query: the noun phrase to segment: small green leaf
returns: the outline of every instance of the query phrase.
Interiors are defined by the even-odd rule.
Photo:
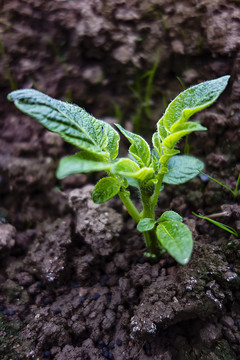
[[[164,125],[164,117],[163,117],[158,121],[157,126],[159,135],[162,140],[163,141],[168,135],[168,133]]]
[[[145,218],[141,220],[140,220],[137,226],[137,230],[140,232],[143,232],[151,230],[154,228],[156,221],[153,219],[149,218]]]
[[[174,132],[165,138],[162,145],[167,148],[172,149],[181,138],[186,135],[189,134],[194,131],[202,131],[207,130],[207,128],[196,122],[188,122],[190,123],[186,123],[178,125],[175,129]]]
[[[134,158],[140,167],[147,166],[149,165],[150,161],[150,155],[151,157],[149,145],[147,143],[141,136],[133,133],[124,129],[121,125],[117,124],[115,124],[117,127],[122,133],[129,141],[132,144],[129,149],[129,152]]]
[[[85,152],[87,151],[82,151],[72,156],[68,156],[63,158],[60,160],[56,175],[58,179],[62,179],[70,175],[84,173],[99,171],[105,170],[108,171],[111,169],[111,164],[105,162],[99,161],[99,157],[98,156],[91,153]]]
[[[117,195],[120,190],[121,185],[119,181],[115,178],[111,177],[106,177],[99,180],[94,189],[92,194],[92,198],[93,202],[99,204],[107,201],[114,197],[116,195]]]
[[[217,79],[212,80],[204,82],[189,88],[181,93],[171,102],[167,108],[163,117],[163,123],[164,127],[168,132],[172,133],[176,125],[187,121],[192,115],[201,110],[207,107],[213,103],[219,96],[223,92],[227,85],[230,76],[224,76]],[[160,118],[160,123],[162,120]]]
[[[202,171],[204,167],[204,163],[198,159],[192,156],[184,155],[178,155],[171,158],[168,164],[168,173],[164,175],[164,177],[163,182],[168,184],[175,185],[182,184],[192,179],[196,176]]]
[[[110,159],[112,160],[116,158],[118,154],[118,150],[119,146],[120,137],[117,131],[109,124],[108,123],[101,120],[98,120],[102,125],[106,133],[108,140],[108,142],[106,148],[110,155]]]
[[[152,259],[155,259],[157,257],[156,254],[153,254],[149,252],[144,252],[143,256],[144,254],[144,257]]]
[[[38,91],[30,89],[12,91],[8,96],[8,100],[13,101],[20,110],[39,121],[41,124],[49,130],[58,134],[66,141],[84,150],[94,153],[98,153],[100,154],[104,152],[109,155],[106,149],[108,143],[108,139],[105,128],[100,121],[96,119],[81,108],[75,105],[54,99]]]
[[[161,166],[159,172],[159,174],[164,174],[168,173],[168,168],[163,166]]]
[[[134,178],[140,181],[144,181],[149,180],[154,176],[154,172],[153,168],[149,168],[145,167],[141,168],[133,161],[127,158],[122,158],[117,161],[112,165],[111,172],[114,174],[123,176],[129,178]]]
[[[152,137],[152,141],[154,148],[159,156],[160,158],[162,154],[162,146],[160,137],[158,133],[159,132],[155,132]]]
[[[151,157],[150,168],[151,166],[154,170],[154,171],[158,172],[160,163],[159,162],[160,158],[159,160],[159,156],[155,149],[152,149],[151,152]]]
[[[169,149],[165,154],[161,156],[160,161],[161,164],[168,164],[168,162],[170,159],[170,158],[179,153],[180,153],[180,151],[175,149]]]
[[[133,177],[140,181],[147,181],[152,180],[155,174],[153,168],[149,168],[146,167],[142,168],[137,172],[133,175],[131,176]]]
[[[171,210],[170,211],[166,211],[162,214],[158,220],[159,221],[173,220],[175,221],[182,222],[183,218],[177,213]]]
[[[158,182],[157,178],[153,178],[151,179],[144,184],[144,186],[147,186],[145,187],[150,186],[151,186],[151,187],[157,184]]]
[[[159,224],[156,231],[159,242],[161,246],[165,248],[172,257],[178,262],[183,265],[187,264],[191,256],[193,245],[192,234],[188,227],[184,224],[180,222],[171,220],[167,220]]]

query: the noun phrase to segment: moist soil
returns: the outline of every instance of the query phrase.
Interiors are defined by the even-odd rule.
[[[240,103],[240,57],[239,53],[240,13],[238,1],[207,0],[195,1],[105,1],[91,0],[83,4],[76,0],[55,2],[10,0],[1,2],[0,41],[1,108],[0,150],[0,358],[4,360],[46,359],[63,360],[93,360],[97,359],[136,360],[158,359],[165,360],[240,360],[240,239],[209,223],[193,216],[192,212],[209,215],[240,232],[240,193],[234,198],[230,191],[202,175],[181,186],[166,186],[159,198],[157,216],[169,209],[179,212],[193,233],[194,248],[191,260],[186,266],[178,265],[167,253],[155,261],[144,257],[145,246],[142,236],[117,197],[102,205],[94,204],[91,199],[93,185],[103,174],[78,175],[69,177],[59,182],[55,176],[58,160],[64,155],[74,153],[75,149],[41,127],[37,122],[18,112],[4,98],[14,88],[34,87],[55,97],[77,103],[95,115],[111,123],[125,120],[125,127],[132,129],[133,104],[139,106],[138,98],[128,90],[144,72],[151,69],[158,55],[158,66],[152,91],[150,105],[153,122],[144,113],[140,131],[148,140],[166,103],[182,90],[177,78],[186,86],[227,74],[232,75],[227,89],[214,106],[199,114],[197,119],[210,130],[189,136],[190,153],[204,161],[206,172],[232,189],[235,188],[240,168]],[[140,208],[138,194],[133,191],[133,201]],[[126,156],[128,144],[122,141],[122,154]],[[183,142],[178,145],[182,153],[187,144]]]

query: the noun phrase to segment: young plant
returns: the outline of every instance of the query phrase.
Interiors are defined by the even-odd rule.
[[[202,173],[203,175],[207,176],[207,177],[221,186],[225,188],[231,192],[234,198],[234,200],[236,200],[238,193],[239,186],[240,182],[240,174],[239,172],[235,188],[233,191],[231,188],[217,180],[209,175],[204,173],[203,171]]]
[[[232,234],[236,237],[239,237],[239,235],[237,231],[233,228],[218,221],[212,219],[212,218],[202,215],[197,214],[193,212],[193,216],[194,215],[197,217],[208,221],[220,228]]]
[[[135,82],[134,86],[129,86],[129,88],[134,94],[138,101],[138,105],[136,113],[131,117],[132,122],[134,127],[134,131],[139,132],[141,128],[141,122],[143,118],[147,119],[151,119],[151,101],[153,86],[153,82],[159,63],[160,53],[159,50],[157,56],[152,68],[141,76],[137,78],[136,82]]]
[[[92,194],[92,198],[95,203],[102,203],[118,195],[131,216],[137,224],[137,229],[143,233],[149,256],[157,256],[165,250],[181,264],[186,264],[190,258],[193,246],[192,234],[188,227],[182,222],[182,217],[174,211],[165,211],[158,219],[154,217],[160,191],[163,189],[163,183],[174,185],[185,183],[200,173],[205,165],[199,160],[189,155],[177,155],[180,151],[174,148],[182,137],[194,131],[202,131],[207,129],[197,122],[188,121],[192,115],[210,105],[216,100],[226,87],[229,76],[219,78],[201,83],[182,92],[170,103],[161,119],[157,122],[157,130],[152,137],[153,148],[140,136],[124,129],[121,125],[116,124],[117,129],[130,141],[129,158],[117,158],[120,137],[117,131],[106,122],[96,119],[81,108],[72,104],[56,100],[36,90],[28,89],[13,91],[8,95],[8,99],[14,102],[17,108],[36,119],[49,130],[57,133],[66,141],[82,149],[78,154],[64,158],[60,161],[56,176],[60,179],[72,174],[85,173],[96,171],[107,171],[107,176],[102,178],[96,185]],[[137,187],[142,204],[140,213],[131,200],[129,185]]]

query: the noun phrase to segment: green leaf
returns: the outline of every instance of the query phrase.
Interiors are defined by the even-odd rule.
[[[140,170],[140,168],[133,160],[126,158],[122,158],[113,163],[112,169],[112,173],[118,174],[126,176],[130,176],[132,174],[133,174]],[[127,174],[131,174],[129,175],[125,175]]]
[[[129,149],[129,153],[133,156],[140,167],[147,166],[149,165],[150,161],[151,153],[150,155],[150,150],[149,146],[145,140],[140,136],[124,129],[121,125],[117,124],[115,124],[117,127],[122,133],[129,141],[132,144]]]
[[[175,221],[182,222],[183,218],[177,213],[171,210],[170,211],[166,211],[162,214],[158,220],[159,221],[173,220]]]
[[[160,161],[161,164],[168,164],[168,163],[170,159],[170,158],[179,153],[180,153],[180,151],[175,149],[168,149],[168,150],[165,154],[161,156]]]
[[[159,156],[160,158],[162,154],[162,148],[161,139],[158,133],[159,132],[155,132],[152,137],[152,141],[154,148]]]
[[[168,133],[164,125],[164,117],[163,117],[158,121],[157,126],[159,135],[162,140],[163,141],[168,135]]]
[[[151,158],[150,167],[152,167],[156,173],[157,171],[158,173],[160,163],[159,162],[159,156],[155,149],[153,148],[151,151]]]
[[[182,184],[190,180],[196,176],[202,171],[204,167],[204,163],[198,159],[192,156],[184,155],[178,155],[171,158],[168,164],[168,173],[164,175],[164,177],[163,182],[168,184],[175,185]]]
[[[143,256],[144,254],[144,257],[152,259],[156,259],[157,255],[149,252],[144,252]]]
[[[192,234],[188,227],[184,224],[180,222],[171,220],[168,220],[158,224],[156,232],[160,245],[165,248],[172,257],[178,262],[183,265],[187,264],[191,256],[193,245]]]
[[[120,190],[121,185],[119,181],[115,178],[111,177],[106,177],[99,180],[94,189],[92,194],[92,198],[93,202],[99,204],[107,201],[114,197],[116,195],[117,195]]]
[[[118,150],[119,146],[120,137],[117,131],[109,124],[108,123],[101,120],[98,120],[102,125],[106,133],[108,140],[108,142],[106,148],[110,155],[110,159],[112,160],[116,158],[118,154]]]
[[[137,180],[131,177],[127,177],[126,179],[127,179],[129,186],[135,187],[135,188],[139,189],[139,185]]]
[[[159,174],[164,174],[168,173],[168,168],[164,166],[161,166],[159,172]]]
[[[140,181],[145,181],[145,182],[153,179],[153,178],[155,174],[153,168],[149,168],[146,167],[142,168],[137,172],[133,175],[131,176],[133,177]]]
[[[131,177],[136,179],[140,181],[144,181],[148,180],[154,176],[154,169],[145,167],[141,168],[133,161],[127,158],[122,158],[115,162],[112,166],[111,171],[113,174],[120,175],[126,177]]]
[[[174,127],[181,123],[186,122],[192,115],[201,110],[207,107],[213,103],[219,96],[223,92],[227,85],[230,76],[227,75],[216,79],[204,82],[189,88],[181,93],[170,103],[165,112],[162,119],[158,120],[163,123],[161,126],[162,128],[163,124],[166,131],[171,133],[174,131]]]
[[[143,232],[151,230],[154,228],[156,221],[153,219],[149,218],[145,218],[141,220],[140,220],[137,226],[137,230],[140,232]]]
[[[85,173],[105,170],[108,171],[111,169],[111,164],[109,163],[99,161],[99,157],[96,155],[89,153],[85,151],[82,151],[72,156],[68,156],[63,158],[60,160],[56,175],[58,179],[62,179],[70,175],[82,173]]]
[[[101,153],[105,152],[107,157],[109,158],[109,154],[106,150],[108,143],[108,138],[105,128],[100,121],[96,119],[81,108],[75,105],[54,99],[38,91],[31,89],[12,91],[8,96],[8,99],[15,102],[16,107],[30,116],[36,119],[49,130],[58,134],[66,141],[78,147],[93,153]]]
[[[200,131],[207,130],[207,128],[196,122],[190,122],[188,123],[180,124],[175,128],[173,133],[165,138],[162,144],[163,147],[170,148],[170,149],[174,147],[179,140],[184,136],[194,131]]]

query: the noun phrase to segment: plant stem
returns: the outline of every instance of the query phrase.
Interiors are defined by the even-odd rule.
[[[139,222],[141,218],[139,213],[135,206],[131,200],[129,194],[126,190],[122,190],[124,191],[120,191],[119,194],[118,194],[123,203],[127,210],[130,215],[135,221],[137,223]]]
[[[150,218],[155,220],[155,207],[152,201],[150,194],[144,188],[142,189],[141,190],[141,198],[143,205],[142,219],[143,218]],[[155,230],[153,230],[155,229],[144,232],[143,231],[145,243],[148,250],[151,254],[158,255],[159,253],[159,249],[158,242]]]
[[[164,174],[160,174],[160,176],[159,176],[157,184],[156,184],[154,192],[152,196],[151,197],[151,202],[153,209],[155,209],[157,205],[158,200],[160,191],[162,184],[164,176]]]
[[[124,190],[122,190],[118,194],[129,214],[135,221],[137,224],[141,219],[143,217],[149,217],[154,218],[154,209],[150,206],[149,195],[148,197],[145,193],[145,197],[143,194],[143,216],[140,215],[140,214],[131,200],[128,191]],[[159,251],[158,243],[156,235],[155,230],[151,230],[143,233],[146,246],[150,253],[156,255],[160,252]]]
[[[141,214],[138,211],[130,199],[129,192],[125,190],[119,191],[119,196],[125,206],[127,210],[130,215],[135,221],[137,223],[143,218],[148,218],[155,219],[155,209],[157,205],[158,199],[159,194],[163,179],[164,174],[160,174],[156,185],[153,194],[151,195],[143,188],[140,190],[141,194],[141,198],[143,206],[143,210]],[[151,230],[149,231],[143,232],[144,236],[145,243],[147,248],[151,254],[158,255],[160,250],[159,248],[158,241],[155,230]]]
[[[155,220],[155,209],[157,205],[158,199],[164,176],[164,173],[160,173],[158,177],[158,181],[155,187],[153,194],[150,197],[149,194],[144,194],[144,191],[141,191],[143,206],[143,218],[150,218]],[[146,245],[149,250],[152,254],[158,255],[160,251],[160,247],[159,244],[155,230],[149,230],[151,231],[144,232],[144,236]],[[168,160],[166,163],[162,163],[162,167],[166,167]]]
[[[159,249],[158,242],[155,230],[151,230],[149,231],[143,232],[145,243],[148,250],[151,254],[158,255],[159,253]]]

